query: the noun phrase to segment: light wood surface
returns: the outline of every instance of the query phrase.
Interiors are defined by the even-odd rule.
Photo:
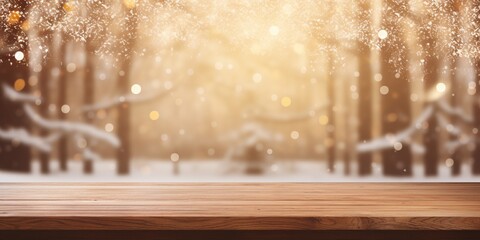
[[[480,230],[480,184],[472,183],[173,183],[169,184],[161,183],[0,183],[0,230]]]

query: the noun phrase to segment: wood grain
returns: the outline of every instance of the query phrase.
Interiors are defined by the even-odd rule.
[[[190,240],[197,239],[220,240],[298,240],[319,240],[323,239],[330,240],[432,240],[473,240],[480,239],[480,231],[416,231],[394,230],[390,231],[376,230],[348,231],[329,231],[327,230],[321,231],[259,231],[158,231],[146,230],[118,231],[88,230],[90,231],[66,230],[53,231],[45,230],[0,231],[0,239],[17,240],[79,240],[140,240]]]
[[[0,230],[480,230],[480,184],[471,183],[264,183],[63,183],[0,183]]]

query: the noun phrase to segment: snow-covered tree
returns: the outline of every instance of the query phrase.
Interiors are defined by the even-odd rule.
[[[248,174],[263,174],[269,165],[268,156],[273,154],[272,146],[270,145],[283,140],[283,136],[280,134],[276,134],[269,131],[258,123],[254,122],[247,122],[236,130],[231,132],[226,138],[229,146],[225,157],[229,162],[236,161],[241,161],[245,166],[244,171]]]
[[[42,173],[49,173],[52,160],[58,157],[61,171],[67,169],[69,159],[82,160],[86,169],[92,170],[93,159],[102,157],[116,159],[118,174],[128,174],[132,160],[141,156],[166,159],[174,152],[179,159],[222,156],[230,148],[244,149],[243,158],[264,158],[253,146],[274,141],[278,149],[274,156],[292,159],[306,158],[323,162],[331,173],[343,165],[344,174],[372,175],[381,170],[385,175],[408,176],[414,174],[415,166],[422,162],[426,176],[435,176],[445,167],[451,168],[452,175],[458,175],[472,156],[474,173],[480,172],[478,135],[480,112],[478,105],[479,39],[479,7],[477,1],[364,0],[316,1],[312,0],[298,1],[174,1],[125,0],[119,1],[91,0],[34,0],[26,1],[0,0],[0,64],[2,91],[0,106],[0,150],[1,168],[28,171],[31,158],[39,158]],[[227,147],[220,138],[225,132],[240,131],[245,127],[290,136],[280,143],[268,138],[249,144],[251,137],[240,137]],[[30,154],[30,147],[38,150]]]
[[[29,24],[28,20],[30,6],[29,1],[15,1],[2,1],[0,9],[1,18],[0,23],[0,84],[14,87],[17,91],[29,92],[29,87],[27,83],[30,75],[28,66],[29,58],[29,41],[28,36]],[[0,129],[7,132],[0,140],[0,168],[9,170],[26,172],[30,171],[30,153],[28,150],[28,146],[20,141],[16,142],[11,142],[12,131],[21,131],[24,136],[29,126],[29,121],[25,118],[25,114],[20,103],[4,101],[5,95],[0,92]]]
[[[475,78],[475,97],[473,103],[474,121],[473,136],[474,134],[473,140],[475,144],[475,149],[473,152],[473,165],[472,169],[474,174],[480,174],[480,141],[478,137],[480,128],[480,90],[478,89],[480,85],[480,56],[475,62],[476,77]],[[472,37],[472,41],[475,46],[480,46],[480,17],[478,17],[480,12],[480,2],[473,1],[474,3],[472,7],[477,14],[473,14],[473,26],[474,36]]]

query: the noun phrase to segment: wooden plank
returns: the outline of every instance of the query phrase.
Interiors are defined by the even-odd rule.
[[[178,240],[206,239],[211,240],[245,240],[249,239],[274,240],[317,240],[321,239],[336,240],[413,240],[448,240],[471,239],[480,239],[480,231],[378,231],[371,231],[367,230],[363,231],[143,231],[61,231],[46,231],[0,231],[0,239],[33,240],[62,240],[66,239],[71,240],[136,240],[140,239],[145,240],[169,240],[173,239]]]
[[[274,183],[67,183],[0,183],[0,230],[480,230],[480,184],[470,183]]]

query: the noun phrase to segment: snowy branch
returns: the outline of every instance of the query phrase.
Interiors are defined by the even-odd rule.
[[[40,100],[40,98],[35,96],[30,95],[23,93],[21,93],[15,90],[8,85],[7,84],[3,84],[2,86],[5,97],[10,100],[14,102],[23,102],[34,103]]]
[[[271,113],[266,113],[263,111],[255,111],[252,116],[254,119],[267,121],[278,122],[288,122],[303,121],[313,117],[319,112],[326,108],[329,104],[328,103],[324,103],[314,107],[314,108],[309,111],[298,113],[285,114],[283,113],[279,114]]]
[[[440,100],[436,102],[436,104],[442,112],[443,112],[449,115],[456,117],[464,122],[468,123],[472,123],[473,121],[473,119],[461,109],[457,107],[458,108],[455,108],[451,106],[444,100]]]
[[[35,111],[27,102],[33,102],[38,100],[38,98],[27,94],[17,92],[8,85],[4,84],[3,89],[6,97],[10,100],[16,102],[24,102],[23,106],[26,114],[34,123],[41,127],[49,130],[58,131],[65,133],[78,133],[97,139],[104,141],[115,147],[119,147],[120,143],[119,139],[114,135],[86,124],[51,120],[44,119],[38,114]]]
[[[145,103],[161,99],[164,97],[169,96],[167,95],[179,86],[177,85],[156,93],[138,95],[128,94],[130,95],[116,97],[112,100],[109,100],[95,104],[83,107],[83,112],[89,112],[101,110],[107,110],[118,106],[124,103],[131,103],[129,104],[138,103]]]
[[[441,115],[442,114],[437,114],[436,116],[438,120],[440,126],[443,128],[447,129],[447,131],[451,134],[455,136],[459,136],[462,132],[463,131],[459,128],[449,123],[445,116]]]
[[[254,122],[247,122],[241,126],[238,130],[233,131],[221,138],[224,142],[225,141],[231,142],[224,156],[224,159],[229,160],[234,158],[234,156],[246,154],[247,149],[257,146],[260,143],[266,143],[281,142],[285,139],[281,134],[277,133],[273,133],[268,130],[258,123]]]
[[[44,119],[40,115],[36,113],[32,107],[28,105],[24,105],[24,109],[27,115],[32,121],[41,127],[47,129],[56,131],[60,131],[66,133],[78,133],[97,139],[104,141],[115,147],[120,147],[120,141],[115,135],[104,132],[106,131],[101,130],[89,125],[81,123],[65,122],[61,121],[49,120]]]
[[[421,155],[425,154],[426,150],[425,146],[423,144],[413,143],[408,144],[411,146],[411,151],[418,154],[423,154]]]
[[[426,107],[415,122],[408,128],[394,135],[384,137],[360,144],[356,147],[358,152],[367,152],[385,149],[393,148],[395,143],[407,143],[411,136],[417,133],[421,124],[426,121],[435,114],[435,116],[438,120],[440,126],[447,128],[449,133],[455,136],[461,136],[462,130],[448,123],[447,119],[441,114],[437,114],[436,109],[444,113],[458,118],[465,122],[470,123],[474,120],[458,108],[453,108],[443,100],[439,100]],[[447,146],[449,150],[457,148],[466,144],[466,141],[464,140],[453,141]],[[416,146],[419,147],[424,147],[420,146]]]
[[[46,138],[42,138],[35,136],[30,135],[25,129],[18,129],[15,128],[7,130],[0,129],[0,139],[9,140],[20,143],[24,144],[37,149],[43,152],[51,152],[51,145],[54,141],[58,139],[59,135],[55,134],[50,136]]]
[[[102,160],[103,158],[101,156],[94,152],[89,148],[85,148],[83,151],[83,155],[85,159],[89,159],[96,162]]]
[[[430,118],[434,113],[434,108],[432,105],[428,105],[420,115],[409,127],[394,135],[387,136],[375,139],[368,142],[357,144],[357,151],[361,153],[364,152],[368,152],[386,149],[390,149],[395,147],[395,144],[402,143],[408,143],[411,137],[415,134],[420,130],[419,126]]]
[[[88,147],[82,147],[84,148],[77,147],[77,149],[81,150],[82,154],[84,158],[85,159],[86,159],[94,161],[99,161],[104,159],[100,156],[100,155],[96,153]],[[81,138],[80,137],[79,135],[74,135],[75,140],[77,141]]]
[[[446,147],[447,151],[452,154],[458,149],[469,144],[472,140],[472,138],[470,137],[464,137],[456,140],[454,140],[447,142]]]
[[[236,141],[240,139],[248,143],[245,145],[251,145],[250,143],[263,141],[268,142],[279,141],[283,141],[283,136],[280,134],[275,134],[269,131],[265,128],[259,124],[255,122],[247,122],[240,127],[240,129],[233,131],[220,139],[230,141]]]

